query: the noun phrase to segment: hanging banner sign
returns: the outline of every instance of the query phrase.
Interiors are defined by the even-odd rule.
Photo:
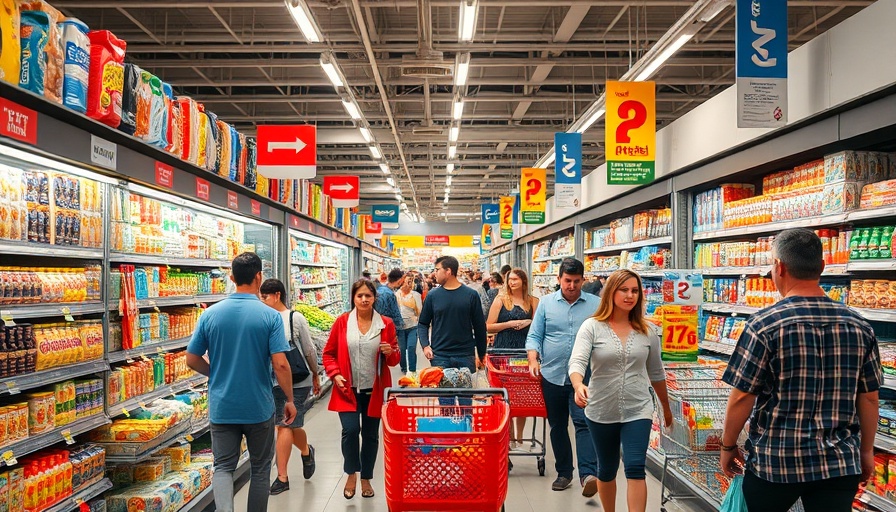
[[[667,304],[663,306],[663,329],[661,354],[664,361],[696,362],[698,358],[699,347],[698,340],[698,306],[690,305]]]
[[[267,178],[282,179],[308,179],[316,177],[316,125],[257,125],[257,172]]]
[[[483,224],[498,224],[500,221],[500,212],[498,204],[491,203],[489,204],[481,204],[481,216]]]
[[[546,170],[542,168],[523,168],[521,175],[521,204],[520,208],[521,216],[521,223],[526,224],[544,224],[545,220],[546,198]]]
[[[513,239],[513,217],[515,196],[502,196],[499,201],[500,215],[500,238],[505,239]]]
[[[382,234],[382,224],[377,222],[373,222],[372,217],[370,216],[364,215],[364,233],[367,235]]]
[[[559,208],[578,208],[580,203],[582,172],[582,134],[577,132],[572,133],[558,132],[555,136],[555,186],[554,190],[555,206]]]
[[[426,235],[424,238],[424,246],[447,246],[451,245],[451,241],[449,236],[445,235]]]
[[[384,229],[396,229],[399,225],[399,205],[395,204],[381,204],[372,206],[372,218],[373,222],[382,224]]]
[[[493,238],[492,234],[495,229],[495,225],[500,224],[500,208],[499,204],[490,203],[481,205],[481,217],[482,225],[481,236],[479,237],[480,253],[484,253],[493,244]]]
[[[787,93],[788,25],[786,0],[736,0],[736,62],[737,128],[778,127],[787,124],[788,100]]]
[[[605,140],[607,167],[607,184],[612,185],[637,185],[652,183],[655,177],[656,132],[655,82],[629,82],[607,81],[606,96],[606,125]]]

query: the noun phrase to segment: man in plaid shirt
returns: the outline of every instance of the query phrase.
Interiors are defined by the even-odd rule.
[[[871,326],[853,310],[827,297],[818,282],[824,267],[821,240],[809,229],[785,230],[774,239],[772,280],[784,299],[750,317],[722,379],[733,387],[726,411],[720,460],[723,472],[731,477],[745,461],[737,445],[738,436],[749,416],[749,435],[744,447],[747,454],[743,487],[747,508],[752,511],[785,512],[801,497],[806,512],[850,512],[860,482],[872,477],[874,462],[874,440],[878,417],[878,392],[882,379],[878,344]]]

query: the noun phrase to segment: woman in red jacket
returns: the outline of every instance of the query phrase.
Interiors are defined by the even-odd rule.
[[[335,321],[323,353],[323,363],[327,374],[334,383],[334,387],[329,404],[329,409],[338,412],[342,428],[342,450],[344,461],[344,472],[348,475],[344,490],[344,498],[351,499],[356,494],[357,472],[361,472],[361,496],[367,498],[375,496],[371,481],[379,444],[379,429],[384,390],[391,385],[391,374],[388,367],[398,365],[400,358],[395,327],[391,319],[382,316],[373,309],[376,298],[376,289],[372,281],[358,280],[351,287],[352,310],[342,315]]]

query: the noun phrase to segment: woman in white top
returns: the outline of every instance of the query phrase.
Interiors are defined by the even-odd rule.
[[[268,279],[260,286],[260,298],[264,303],[280,312],[289,344],[297,347],[302,354],[311,373],[303,382],[293,382],[293,399],[297,412],[295,420],[288,426],[282,425],[282,412],[277,413],[276,457],[278,476],[271,485],[271,495],[277,495],[289,489],[287,468],[293,445],[300,450],[303,466],[303,478],[310,479],[315,470],[314,447],[308,443],[306,431],[303,430],[305,402],[312,389],[315,395],[320,394],[320,385],[316,350],[312,343],[308,322],[301,313],[293,312],[285,305],[286,293],[284,284],[279,279]],[[282,411],[287,397],[279,387],[274,387],[274,394],[277,411]]]
[[[402,286],[395,293],[402,317],[404,327],[397,331],[399,348],[401,356],[400,366],[402,373],[416,372],[417,364],[417,326],[422,304],[421,294],[414,290],[415,283],[413,275],[409,273],[405,276]]]
[[[628,490],[627,499],[629,512],[645,512],[647,500],[645,464],[654,407],[654,402],[650,392],[651,386],[663,408],[663,417],[667,428],[672,422],[658,336],[650,329],[644,318],[644,304],[641,280],[637,274],[628,270],[618,270],[607,279],[600,305],[594,316],[583,323],[577,334],[569,365],[570,379],[575,390],[576,404],[585,409],[586,420],[593,439],[598,459],[598,491],[604,510],[611,512],[616,510],[616,475],[618,471],[621,444]],[[591,373],[590,385],[585,385],[582,381],[590,363]]]

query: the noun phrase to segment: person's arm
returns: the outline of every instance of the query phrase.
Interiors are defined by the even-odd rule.
[[[415,305],[415,313],[418,318],[419,318],[422,308],[422,297],[420,293],[418,292],[414,292],[414,296],[413,294]]]
[[[302,313],[291,313],[297,321],[301,348],[311,375],[312,381],[312,392],[317,396],[320,392],[320,383],[319,366],[318,366],[316,349],[312,341],[309,324]]]
[[[208,352],[208,341],[204,331],[204,320],[207,316],[200,316],[193,334],[187,348],[187,355],[186,360],[188,367],[201,374],[206,376],[210,376],[210,366],[208,361],[203,356]]]
[[[203,356],[198,355],[188,352],[187,352],[186,356],[186,360],[188,367],[201,374],[206,376],[210,376],[210,366]]]
[[[879,391],[867,393],[857,393],[856,406],[859,419],[861,438],[861,452],[862,476],[863,480],[867,480],[873,475],[874,467],[874,444],[879,418]]]
[[[647,335],[650,342],[648,357],[646,364],[649,379],[662,408],[664,424],[668,429],[672,424],[672,413],[667,390],[665,369],[664,369],[661,356],[661,346],[659,338],[652,330],[649,330]]]
[[[293,385],[291,368],[288,360],[284,352],[281,352],[270,355],[275,376],[281,389],[287,397],[287,402],[292,403],[292,391]]]
[[[489,333],[497,333],[503,330],[514,327],[513,326],[514,321],[504,322],[498,323],[497,321],[503,304],[499,301],[494,301],[489,311],[486,328]]]
[[[425,300],[423,301],[421,313],[418,319],[418,325],[417,327],[418,337],[421,346],[424,350],[425,353],[428,348],[431,354],[429,330],[432,319],[432,296],[430,296]],[[426,357],[431,359],[431,355]]]
[[[478,354],[478,358],[484,365],[487,347],[487,330],[481,302],[478,293],[471,295],[472,316],[474,335],[475,333],[476,349]]]
[[[525,348],[526,346],[530,373],[534,377],[540,376],[540,369],[539,358],[543,352],[543,348],[546,318],[545,309],[545,303],[540,303],[535,312],[526,340]]]
[[[391,311],[390,315],[386,315],[392,319],[396,329],[400,329],[404,326],[400,308],[394,291],[388,299],[387,297],[388,306]]]
[[[388,345],[388,347],[381,347],[381,352],[385,358],[386,366],[393,367],[400,363],[401,356],[397,341],[397,334],[394,324],[389,322],[385,322],[385,327],[381,334],[381,342]]]
[[[738,437],[752,412],[757,396],[735,388],[731,390],[728,401],[723,426],[721,461],[722,470],[727,476],[732,477],[741,471],[738,466],[742,466],[744,462],[743,457],[737,444]]]
[[[584,384],[584,376],[587,372],[593,348],[593,342],[595,335],[594,329],[596,324],[594,320],[590,319],[585,321],[579,329],[577,333],[568,364],[568,372],[575,394],[575,402],[580,408],[584,408],[587,404],[588,398],[588,386]]]

